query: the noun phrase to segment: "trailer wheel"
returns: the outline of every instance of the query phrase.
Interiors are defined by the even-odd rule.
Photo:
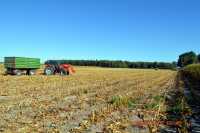
[[[27,75],[35,75],[36,73],[36,71],[34,70],[28,70],[27,73]]]
[[[20,70],[13,70],[13,74],[18,76],[22,75],[22,71]]]
[[[54,71],[52,67],[46,67],[44,71],[44,74],[47,75],[53,75],[54,73]]]

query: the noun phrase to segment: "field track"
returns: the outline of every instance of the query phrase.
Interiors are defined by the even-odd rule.
[[[141,129],[137,126],[133,126],[134,121],[138,121],[142,119],[137,114],[143,110],[150,111],[155,113],[148,115],[144,115],[146,120],[157,118],[158,113],[164,110],[164,106],[159,99],[170,89],[174,86],[174,82],[176,75],[176,71],[166,70],[157,70],[127,69],[96,68],[94,67],[75,67],[77,72],[76,74],[66,77],[58,76],[45,76],[41,75],[31,76],[3,76],[3,69],[1,66],[0,73],[0,123],[0,132],[71,132],[104,132],[129,133],[138,131],[143,132],[148,132],[147,127]]]

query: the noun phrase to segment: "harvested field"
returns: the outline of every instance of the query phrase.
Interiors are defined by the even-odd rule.
[[[59,132],[63,133],[70,132],[80,132],[93,133],[97,132],[120,133],[149,132],[149,130],[156,132],[159,128],[157,126],[149,124],[145,125],[138,124],[138,121],[153,120],[160,120],[160,113],[165,111],[164,97],[167,91],[173,88],[176,75],[176,71],[164,70],[122,69],[99,68],[91,67],[75,67],[77,72],[76,74],[67,77],[57,76],[45,76],[41,75],[31,76],[3,76],[3,69],[1,66],[0,74],[0,118],[0,132]]]

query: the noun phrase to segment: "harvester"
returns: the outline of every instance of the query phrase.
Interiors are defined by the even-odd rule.
[[[4,66],[6,70],[6,74],[17,75],[22,75],[24,74],[29,75],[34,75],[36,74],[36,70],[40,69],[40,59],[36,58],[32,58],[18,57],[5,57],[4,64]],[[50,60],[45,62],[44,74],[47,75],[54,75],[58,74],[63,75],[67,75],[75,73],[74,67],[69,64],[61,64],[56,61]]]

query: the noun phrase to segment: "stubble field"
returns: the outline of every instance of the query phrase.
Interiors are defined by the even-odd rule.
[[[176,71],[164,70],[120,69],[103,68],[87,67],[75,67],[76,71],[76,74],[65,77],[61,76],[44,76],[39,74],[34,76],[3,76],[3,66],[1,66],[0,71],[0,132],[42,132],[60,132],[64,133],[71,132],[99,133],[103,132],[114,133],[128,133],[141,132],[158,131],[156,124],[152,125],[151,124],[141,125],[139,121],[160,120],[160,112],[165,111],[165,104],[163,98],[168,91],[173,88],[176,75]]]

